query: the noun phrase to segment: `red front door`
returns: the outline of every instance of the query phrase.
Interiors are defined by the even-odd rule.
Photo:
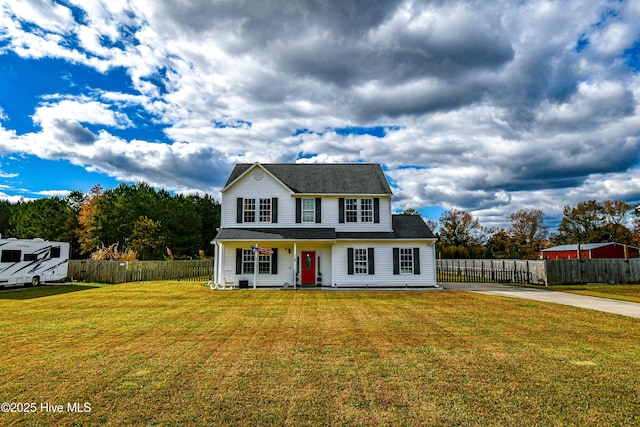
[[[301,284],[304,285],[312,284],[316,284],[316,256],[314,251],[301,251]]]

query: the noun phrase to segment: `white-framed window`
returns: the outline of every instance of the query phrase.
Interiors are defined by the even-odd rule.
[[[305,198],[307,199],[302,199],[302,223],[315,223],[315,199],[309,198]]]
[[[243,249],[242,254],[242,273],[245,274],[253,274],[254,272],[254,254],[252,250],[250,249]]]
[[[400,274],[414,274],[413,267],[413,248],[400,248],[399,256]]]
[[[373,198],[366,198],[361,200],[361,222],[374,222],[374,215]]]
[[[366,248],[354,248],[354,274],[368,274],[368,252]]]
[[[354,198],[345,198],[345,214],[346,222],[358,222],[358,200]]]
[[[252,249],[242,249],[242,274],[254,274],[254,269],[255,255]],[[272,262],[272,255],[259,254],[258,257],[258,274],[271,274]]]
[[[243,208],[243,222],[256,222],[256,203],[255,199],[244,199]]]
[[[269,198],[263,198],[259,199],[259,222],[271,222],[271,199]]]
[[[271,274],[271,268],[272,264],[271,255],[266,255],[262,254],[258,256],[258,273],[261,274]]]

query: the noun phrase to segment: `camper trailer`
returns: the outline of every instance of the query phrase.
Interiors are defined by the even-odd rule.
[[[67,277],[70,247],[68,242],[54,242],[41,239],[20,239],[10,238],[8,239],[0,239],[0,287],[25,285],[36,286],[44,282],[61,281]]]

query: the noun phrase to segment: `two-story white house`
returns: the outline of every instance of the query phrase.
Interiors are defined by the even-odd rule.
[[[393,215],[391,208],[392,193],[380,164],[236,164],[222,191],[221,227],[212,243],[215,247],[214,281],[217,286],[235,281],[241,287],[303,287],[312,286],[335,287],[436,287],[435,254],[436,237],[420,217],[412,215]]]

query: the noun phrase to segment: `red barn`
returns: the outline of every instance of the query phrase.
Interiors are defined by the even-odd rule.
[[[625,245],[617,243],[593,243],[580,245],[580,259],[592,259],[615,258],[625,258]],[[578,259],[578,245],[574,244],[562,245],[542,250],[540,254],[542,260],[551,260]],[[638,258],[640,255],[640,248],[627,245],[627,254],[628,258]]]

